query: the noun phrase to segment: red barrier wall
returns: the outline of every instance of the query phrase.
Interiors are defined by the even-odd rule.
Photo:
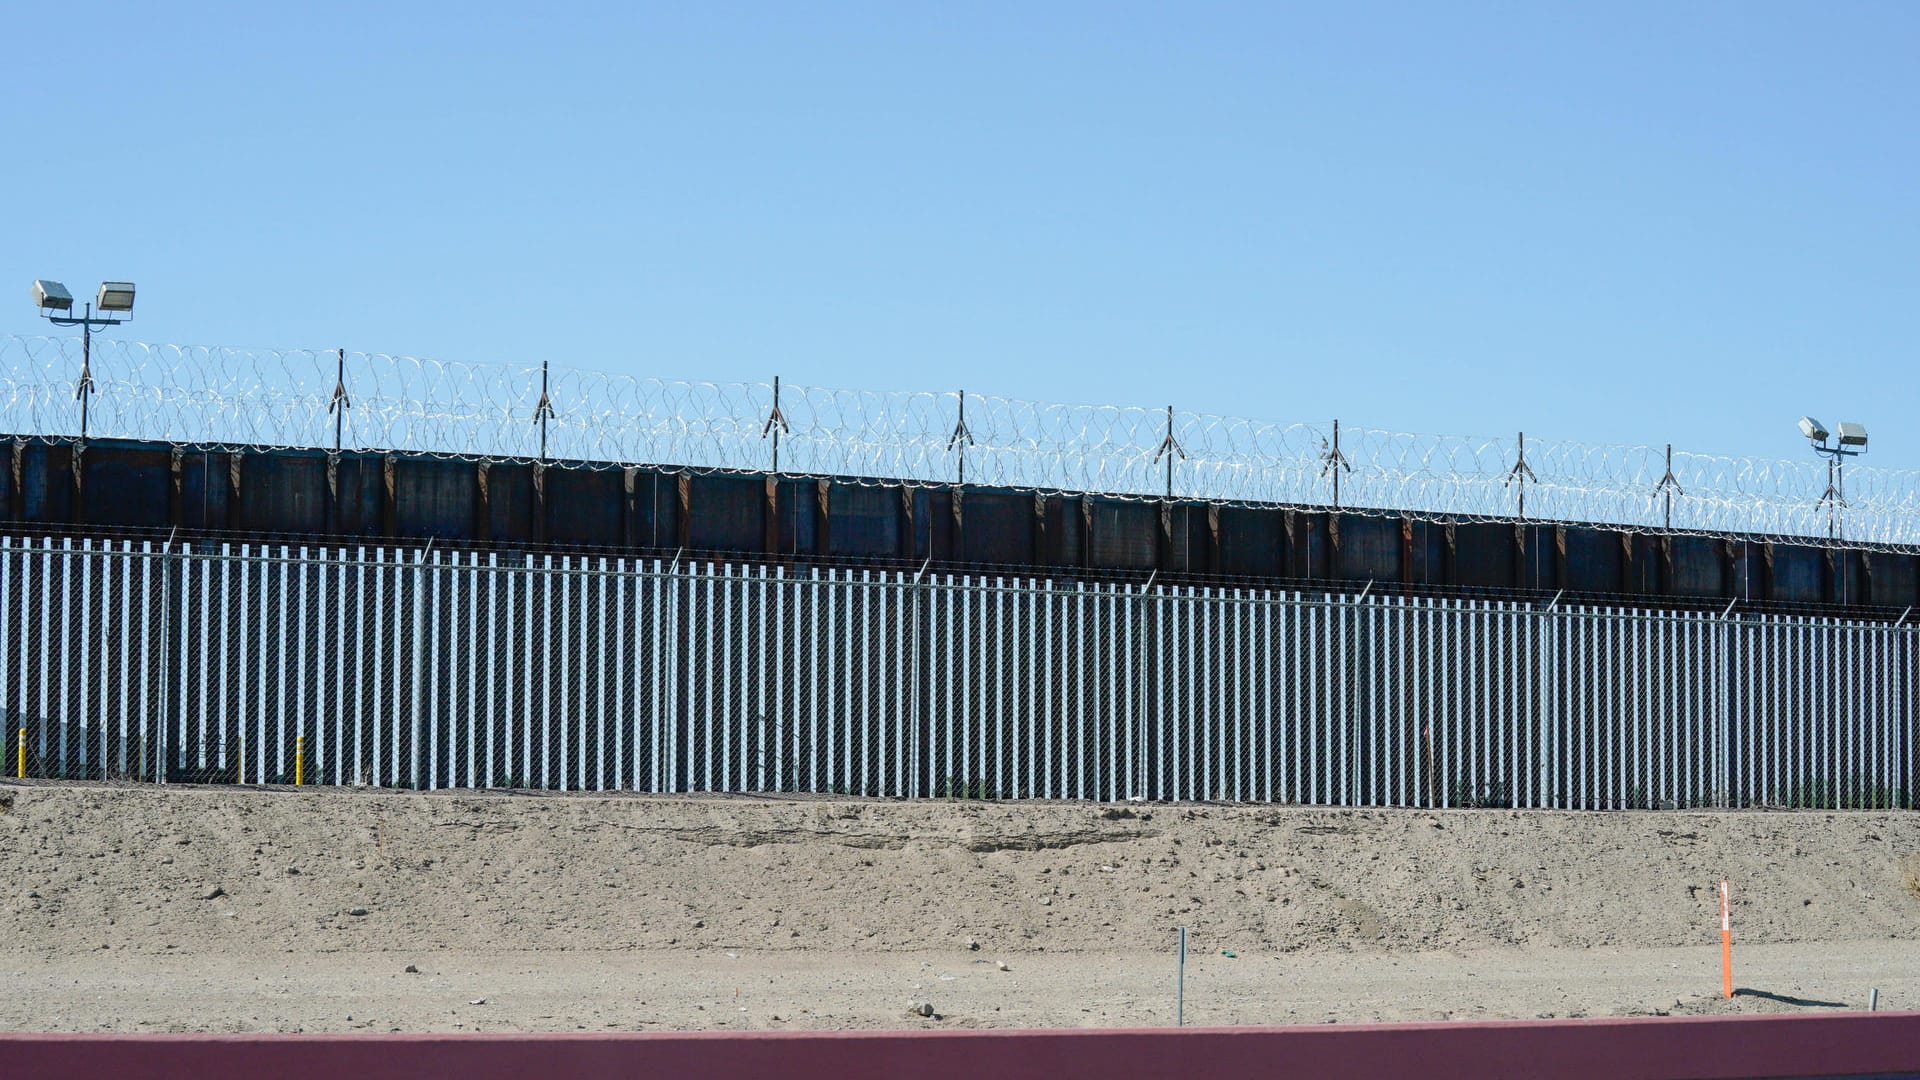
[[[234,1078],[396,1080],[445,1075],[466,1080],[550,1077],[614,1078],[728,1076],[834,1080],[870,1077],[993,1080],[1147,1077],[1476,1077],[1640,1078],[1823,1077],[1920,1073],[1920,1012],[1834,1015],[1514,1021],[1219,1029],[692,1033],[557,1035],[0,1035],[0,1076],[208,1079]]]

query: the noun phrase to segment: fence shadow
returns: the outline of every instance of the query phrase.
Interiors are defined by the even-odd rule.
[[[1748,988],[1736,988],[1733,993],[1735,997],[1756,997],[1798,1007],[1821,1008],[1835,1008],[1844,1009],[1853,1007],[1849,1003],[1796,997]]]

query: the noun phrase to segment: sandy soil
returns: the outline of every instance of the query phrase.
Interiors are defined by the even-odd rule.
[[[1888,813],[1561,813],[1380,811],[1173,805],[1004,804],[71,786],[0,783],[0,1028],[16,1030],[564,1030],[745,1027],[1153,1025],[1172,1021],[1175,928],[1190,927],[1187,1020],[1209,1024],[1860,1008],[1876,986],[1884,1008],[1920,1008],[1920,815]],[[1737,997],[1720,997],[1716,881],[1734,882]],[[908,1016],[909,1001],[930,1001],[938,1019]]]

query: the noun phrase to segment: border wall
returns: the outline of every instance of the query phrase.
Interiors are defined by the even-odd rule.
[[[1049,577],[1177,576],[1198,581],[1308,585],[1335,591],[1477,592],[1489,596],[1579,596],[1639,606],[1716,608],[1735,602],[1781,610],[1817,608],[1892,620],[1920,605],[1920,554],[1817,541],[1705,536],[1566,522],[1442,520],[1389,511],[1072,495],[1032,490],[635,466],[312,450],[196,450],[179,444],[0,438],[0,531],[46,535],[128,535],[377,544],[411,548],[437,543],[506,551],[590,551],[624,556],[695,553],[741,562],[817,560],[843,566],[1008,570]]]
[[[970,574],[429,549],[0,538],[0,700],[17,775],[45,778],[655,792],[806,792],[897,797],[1206,800],[1329,805],[1601,809],[1782,806],[1840,808],[1912,807],[1920,761],[1920,627],[1837,617],[1398,596],[1145,583],[1031,581]]]

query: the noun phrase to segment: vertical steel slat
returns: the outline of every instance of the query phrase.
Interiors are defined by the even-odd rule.
[[[442,576],[440,558],[429,550],[420,564],[420,591],[425,594],[424,617],[417,620],[414,629],[416,637],[424,633],[426,640],[426,656],[417,677],[426,694],[426,787],[430,790],[439,788],[442,762],[441,743],[441,700],[446,695],[442,693],[441,664],[445,654],[441,646],[441,615],[444,609],[441,594]],[[416,594],[416,612],[421,613],[422,598]],[[448,718],[452,717],[452,703],[448,701]],[[300,595],[304,603],[304,582]],[[416,761],[420,755],[416,746]]]
[[[89,746],[98,727],[91,701],[91,686],[96,668],[94,643],[96,623],[91,601],[93,541],[84,538],[78,558],[81,582],[81,601],[76,613],[80,676],[77,694],[77,709],[73,719],[80,735],[77,758],[81,777],[90,777]],[[203,730],[203,744],[206,737]]]
[[[767,675],[769,663],[767,624],[770,606],[768,567],[762,566],[758,571],[753,586],[756,653],[752,667],[755,675],[753,704],[749,714],[757,719],[758,737],[753,790],[764,792],[769,790],[767,783],[767,766],[770,754],[769,735],[776,722],[776,712],[770,704]],[[777,736],[773,741],[777,748]]]
[[[1249,778],[1249,798],[1272,803],[1272,644],[1273,596],[1270,589],[1262,589],[1256,595],[1256,602],[1251,612],[1249,647],[1251,651],[1249,713],[1249,752],[1254,771]]]
[[[1076,706],[1071,730],[1075,767],[1071,798],[1086,799],[1085,776],[1086,736],[1090,723],[1088,690],[1090,653],[1087,637],[1089,622],[1086,583],[1081,583],[1073,595],[1074,653],[1076,657],[1074,687]]]
[[[72,758],[71,738],[77,716],[73,706],[73,671],[78,666],[84,678],[85,656],[84,644],[76,645],[76,622],[78,617],[73,600],[74,559],[72,538],[65,538],[62,543],[60,558],[60,637],[61,663],[58,668],[59,777],[71,777]],[[200,765],[204,768],[206,715],[206,664],[197,664],[200,675]],[[207,586],[203,577],[202,590],[202,652],[204,652]]]
[[[1043,586],[1041,655],[1040,660],[1040,719],[1038,757],[1039,782],[1038,793],[1047,798],[1059,798],[1065,793],[1065,771],[1062,765],[1066,745],[1065,730],[1070,712],[1070,676],[1072,660],[1067,642],[1068,634],[1070,593],[1063,595],[1055,582],[1049,580]]]
[[[228,694],[231,609],[230,571],[232,564],[232,549],[229,543],[220,544],[220,560],[218,568],[219,624],[217,639],[217,663],[209,665],[216,668],[217,691],[212,723],[215,759],[218,765],[217,771],[223,770],[231,760],[228,755],[227,735],[230,715]],[[83,576],[83,595],[86,590],[86,582]]]
[[[719,791],[736,790],[732,777],[734,716],[733,617],[734,569],[731,564],[709,565],[707,569],[708,599],[709,610],[705,619],[709,635],[708,640],[706,678],[709,724],[708,746],[709,776],[713,775],[715,754],[713,725],[717,716],[719,745],[718,760]],[[718,591],[718,618],[713,615],[713,596]],[[710,778],[709,789],[714,789]]]
[[[1038,610],[1049,583],[1040,583],[1023,594],[1025,622],[1024,647],[1020,650],[1019,675],[1016,684],[1016,717],[1018,732],[1015,743],[1024,751],[1024,795],[1030,798],[1039,796],[1036,727],[1042,681],[1039,658],[1042,647],[1038,632]]]
[[[1684,614],[1668,618],[1674,645],[1668,664],[1667,680],[1676,687],[1674,752],[1676,767],[1674,803],[1677,808],[1691,808],[1694,797],[1693,777],[1707,733],[1701,729],[1693,700],[1695,665],[1701,662],[1693,648],[1694,629],[1698,616]]]
[[[1759,687],[1762,697],[1757,700],[1756,723],[1759,729],[1756,739],[1756,767],[1761,774],[1760,795],[1766,802],[1777,805],[1781,801],[1776,764],[1780,756],[1778,737],[1781,727],[1780,719],[1785,715],[1786,702],[1782,687],[1784,674],[1777,664],[1778,622],[1774,616],[1762,616],[1759,629],[1764,639],[1760,654],[1761,680]]]
[[[1108,767],[1105,788],[1096,796],[1113,802],[1125,799],[1135,773],[1132,753],[1128,746],[1134,726],[1132,721],[1134,694],[1129,670],[1133,627],[1129,605],[1130,595],[1122,585],[1104,589],[1108,648],[1105,667],[1109,694],[1106,746]]]
[[[1789,701],[1784,728],[1781,776],[1781,788],[1785,803],[1796,805],[1803,803],[1808,794],[1804,766],[1805,751],[1812,732],[1808,730],[1807,717],[1811,712],[1803,682],[1804,654],[1811,645],[1805,626],[1798,618],[1786,619],[1782,660],[1788,674],[1787,686]]]
[[[313,648],[311,657],[314,691],[311,715],[311,733],[305,747],[308,768],[304,770],[311,783],[324,783],[324,761],[334,756],[332,743],[326,738],[325,721],[329,714],[327,706],[328,698],[327,660],[335,651],[329,632],[331,607],[328,601],[328,565],[325,548],[316,548],[311,556],[302,548],[302,580],[311,577],[316,583],[313,611]],[[227,599],[223,594],[223,608]],[[332,684],[338,686],[337,677]],[[226,620],[223,613],[223,628]]]
[[[498,740],[507,711],[500,708],[497,700],[498,658],[503,646],[499,612],[499,578],[498,553],[488,552],[482,576],[485,582],[486,612],[484,644],[480,647],[485,663],[485,706],[483,716],[485,736],[485,754],[480,786],[491,788],[496,786],[496,772],[499,767]]]
[[[24,632],[24,620],[16,620],[12,568],[15,558],[13,537],[0,535],[0,715],[11,714],[12,722],[0,726],[0,744],[18,754],[18,729],[26,727],[26,713],[23,700],[17,711],[7,707],[16,700],[15,681],[11,664],[14,642],[24,639],[26,633],[15,634],[15,621],[21,621]],[[27,662],[23,650],[22,665]]]
[[[1872,701],[1873,717],[1872,732],[1867,751],[1874,790],[1874,803],[1876,808],[1884,809],[1892,807],[1892,799],[1881,797],[1886,793],[1890,793],[1893,786],[1886,769],[1887,728],[1890,682],[1887,677],[1890,667],[1888,649],[1888,631],[1880,626],[1869,630],[1872,656],[1870,671],[1874,672]]]
[[[808,734],[807,763],[809,780],[807,791],[820,791],[820,711],[824,690],[819,671],[819,644],[821,637],[822,594],[819,568],[810,568],[808,575],[809,617],[810,631],[804,643],[808,666]]]
[[[1349,647],[1349,627],[1354,611],[1351,599],[1328,597],[1323,610],[1326,616],[1322,643],[1328,680],[1326,704],[1323,715],[1329,762],[1326,794],[1329,805],[1350,805],[1355,769],[1352,758],[1351,731],[1355,708],[1350,670],[1355,658]]]
[[[824,744],[815,748],[816,756],[825,755],[827,782],[831,791],[841,788],[847,780],[840,774],[836,752],[840,742],[847,737],[847,726],[840,711],[839,690],[846,677],[842,669],[842,652],[843,632],[840,621],[839,586],[840,577],[837,570],[827,569],[825,589],[826,634],[816,641],[816,654],[824,650],[825,726]]]
[[[554,592],[555,578],[552,555],[544,555],[538,571],[530,569],[528,582],[538,581],[541,593],[541,608],[540,629],[542,642],[538,676],[534,685],[538,687],[539,710],[540,786],[544,789],[552,789],[552,750],[551,741],[553,718],[552,698],[554,682]]]
[[[1498,603],[1490,606],[1486,613],[1488,628],[1485,645],[1490,675],[1488,687],[1491,749],[1489,759],[1487,794],[1496,800],[1503,794],[1508,805],[1519,806],[1519,786],[1513,777],[1517,743],[1512,730],[1516,708],[1517,679],[1518,667],[1508,663],[1513,631],[1513,604]],[[1505,784],[1504,794],[1497,790]]]
[[[131,629],[132,617],[131,598],[134,561],[131,542],[122,541],[116,557],[110,557],[114,580],[120,585],[119,640],[119,711],[117,769],[122,776],[128,775],[131,713]],[[7,616],[8,594],[5,583],[5,555],[0,553],[0,711],[4,711],[7,686],[4,655],[9,649],[4,639],[11,624]]]
[[[36,748],[44,770],[49,764],[48,760],[52,709],[50,702],[51,673],[56,643],[51,630],[52,588],[56,554],[52,545],[40,548],[37,571],[29,570],[30,579],[37,579],[40,621],[38,694],[40,723]],[[180,744],[185,742],[185,688],[187,680],[181,679],[181,706],[177,714],[180,718]],[[187,583],[191,581],[183,566],[182,602],[183,614],[187,607]],[[187,636],[183,624],[182,637]]]
[[[274,561],[268,564],[270,574],[277,579],[276,599],[278,615],[273,635],[276,655],[273,670],[276,704],[274,737],[270,744],[263,731],[260,768],[257,772],[258,783],[277,783],[286,771],[287,730],[289,725],[289,690],[293,681],[290,670],[289,640],[292,630],[289,614],[291,586],[289,550],[282,544],[275,558],[270,548],[263,548],[263,554]],[[189,559],[183,569],[192,565]]]
[[[1783,805],[1794,802],[1794,775],[1798,769],[1798,740],[1801,728],[1799,716],[1800,693],[1796,643],[1799,637],[1798,620],[1786,617],[1776,617],[1774,626],[1775,674],[1777,688],[1774,693],[1777,702],[1772,735],[1771,771],[1774,775],[1774,789],[1778,802]]]
[[[936,795],[944,793],[947,797],[953,797],[956,780],[956,731],[955,727],[957,688],[955,609],[958,598],[953,575],[948,574],[945,586],[933,594],[944,617],[944,631],[941,635],[945,645],[945,662],[941,670],[941,680],[945,688],[944,737],[942,750],[945,762],[945,775],[934,789]]]
[[[397,741],[389,741],[387,720],[391,711],[386,705],[398,697],[386,676],[388,664],[386,605],[387,563],[385,550],[374,548],[374,627],[370,639],[374,655],[374,677],[378,685],[370,689],[377,693],[372,722],[372,786],[390,786],[398,771]],[[386,769],[382,769],[382,750],[387,754]],[[264,693],[265,678],[261,685]],[[264,737],[256,741],[264,743]]]
[[[1302,726],[1305,709],[1303,665],[1306,661],[1303,624],[1308,611],[1301,604],[1299,593],[1287,597],[1282,613],[1284,620],[1281,641],[1287,652],[1285,662],[1291,707],[1288,711],[1286,722],[1287,744],[1284,754],[1292,782],[1286,800],[1297,804],[1305,802],[1307,784]]]
[[[1633,658],[1639,654],[1638,642],[1627,642],[1622,626],[1621,613],[1617,608],[1607,608],[1599,625],[1603,646],[1605,678],[1599,706],[1606,716],[1596,732],[1605,769],[1596,800],[1596,809],[1618,809],[1623,801],[1616,774],[1626,774],[1628,766],[1621,762],[1622,737],[1636,732],[1640,721],[1639,703],[1643,695],[1637,679],[1637,667]]]
[[[1555,609],[1545,614],[1535,636],[1545,664],[1540,705],[1536,720],[1539,740],[1539,773],[1538,806],[1564,808],[1568,805],[1560,778],[1559,759],[1564,752],[1563,727],[1567,711],[1561,688],[1561,636],[1567,617]]]
[[[1233,639],[1227,648],[1227,670],[1232,673],[1227,696],[1227,727],[1233,736],[1233,767],[1227,783],[1227,798],[1249,801],[1252,776],[1252,761],[1248,761],[1248,747],[1252,741],[1252,732],[1246,731],[1253,693],[1252,676],[1256,670],[1253,657],[1247,653],[1246,607],[1249,597],[1237,588],[1229,596],[1229,603],[1233,603]]]
[[[1460,777],[1468,775],[1468,763],[1462,761],[1461,734],[1470,723],[1465,698],[1467,660],[1464,653],[1463,621],[1466,617],[1465,602],[1454,600],[1443,601],[1445,653],[1452,661],[1451,679],[1448,683],[1447,696],[1450,700],[1441,717],[1446,721],[1446,731],[1440,741],[1441,753],[1438,783],[1442,807],[1453,807]]]
[[[860,739],[857,752],[859,767],[859,794],[882,797],[885,793],[885,730],[882,718],[887,698],[884,677],[884,665],[877,657],[877,647],[883,644],[883,634],[879,629],[886,617],[885,570],[876,581],[872,570],[862,570],[858,590],[860,595],[859,672],[860,703],[857,714]]]
[[[594,779],[593,790],[603,792],[610,790],[607,776],[608,724],[608,688],[609,648],[613,635],[608,619],[608,592],[611,579],[608,558],[601,556],[596,573],[589,564],[583,567],[583,573],[591,574],[598,616],[592,626],[583,628],[583,633],[591,633],[593,638],[596,737],[594,751]],[[584,769],[585,754],[581,762]]]
[[[649,612],[649,661],[646,679],[651,690],[648,718],[650,733],[648,744],[650,775],[648,790],[656,793],[665,792],[666,762],[665,758],[667,693],[666,688],[667,652],[669,639],[667,590],[661,560],[655,559],[644,581]]]
[[[1367,803],[1376,806],[1397,806],[1393,764],[1393,720],[1397,682],[1392,635],[1395,606],[1384,597],[1371,605],[1368,615],[1370,639],[1374,642],[1372,673],[1369,689],[1369,723],[1365,734],[1369,760]]]
[[[1308,601],[1301,612],[1304,618],[1296,644],[1303,657],[1305,671],[1301,680],[1303,699],[1301,734],[1297,750],[1303,760],[1304,776],[1300,802],[1317,804],[1324,803],[1319,765],[1323,740],[1321,734],[1323,709],[1320,702],[1325,680],[1320,677],[1321,605],[1318,601]]]
[[[797,755],[788,756],[787,732],[791,729],[793,741],[797,742],[800,725],[797,716],[790,717],[785,693],[797,668],[797,660],[788,644],[791,638],[786,632],[786,599],[794,587],[787,583],[784,568],[775,567],[774,572],[774,626],[775,642],[773,687],[775,724],[775,789],[784,791],[797,789]],[[796,781],[790,787],[786,780],[791,769]]]
[[[347,680],[346,654],[351,640],[347,632],[347,621],[351,598],[357,590],[349,589],[345,548],[333,548],[328,551],[334,579],[331,636],[334,659],[334,685],[333,732],[325,753],[332,764],[333,784],[338,787],[346,784],[346,758],[345,717],[347,709],[347,694],[352,685]],[[327,591],[324,579],[322,585],[323,594]]]
[[[963,575],[958,596],[960,604],[960,668],[955,674],[959,686],[960,710],[957,720],[959,732],[962,775],[956,778],[966,793],[979,781],[983,771],[976,767],[977,731],[977,710],[974,704],[974,691],[981,679],[975,658],[974,639],[979,617],[976,611],[977,587],[971,578]]]
[[[917,766],[909,774],[909,762],[918,762],[918,703],[921,687],[917,635],[909,636],[910,629],[917,628],[917,596],[904,574],[895,574],[892,597],[893,655],[899,664],[907,665],[907,670],[895,672],[893,683],[893,794],[897,797],[919,797]]]
[[[1141,619],[1149,621],[1150,633],[1142,633],[1137,664],[1142,697],[1140,747],[1143,798],[1166,799],[1172,787],[1168,774],[1169,749],[1168,696],[1169,692],[1168,663],[1168,628],[1165,590],[1152,591],[1150,582],[1140,590]]]
[[[159,768],[162,764],[155,744],[156,726],[165,722],[154,716],[152,709],[153,680],[156,673],[153,657],[157,639],[163,647],[171,622],[164,596],[159,605],[159,617],[142,622],[140,658],[139,721],[141,750],[140,779],[151,779],[147,767],[149,760]],[[140,567],[141,594],[143,598],[152,598],[156,564],[151,541],[143,541],[141,546]],[[18,678],[25,673],[27,658],[22,654]],[[21,701],[24,708],[24,680],[21,679]],[[164,566],[160,566],[159,576],[164,584],[165,579]],[[20,613],[23,629],[26,615],[24,608]],[[159,669],[164,671],[164,654]]]

